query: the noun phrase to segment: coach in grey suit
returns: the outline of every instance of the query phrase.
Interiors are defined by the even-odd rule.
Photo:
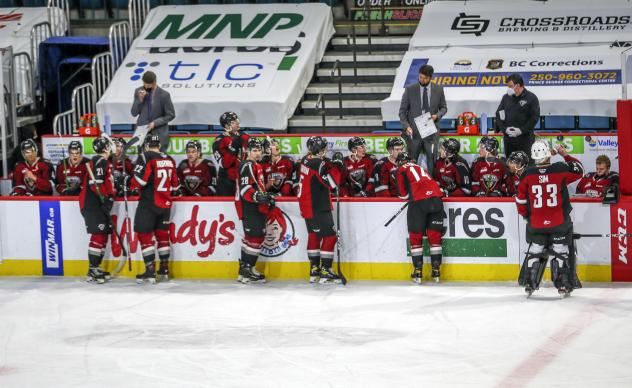
[[[160,150],[165,153],[169,144],[168,127],[168,123],[175,118],[175,112],[174,107],[168,92],[157,86],[155,73],[151,71],[146,71],[143,75],[142,79],[144,85],[136,89],[134,93],[134,101],[131,110],[132,117],[138,116],[137,122],[137,126],[145,125],[149,125],[150,133],[156,133],[160,138],[161,143]]]
[[[417,162],[422,149],[425,153],[428,172],[432,175],[434,170],[434,164],[437,159],[439,140],[439,132],[422,139],[414,121],[415,118],[429,111],[436,125],[442,117],[447,113],[447,106],[442,86],[431,83],[434,70],[431,65],[425,65],[420,67],[419,72],[419,83],[417,83],[406,86],[401,102],[399,113],[400,121],[403,127],[402,136],[406,140],[408,151]]]

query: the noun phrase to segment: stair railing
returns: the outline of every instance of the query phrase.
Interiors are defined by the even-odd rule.
[[[351,23],[352,30],[352,34],[351,36],[347,35],[347,45],[352,47],[353,59],[354,82],[357,86],[357,76],[358,78],[357,70],[358,66],[357,65],[357,51],[356,32],[355,23]]]
[[[342,90],[342,74],[340,64],[340,60],[336,60],[336,61],[333,68],[332,67],[331,76],[333,78],[337,81],[338,85],[338,92],[339,112],[339,118],[342,119],[343,117],[343,113]],[[337,72],[337,77],[334,77],[336,72]]]
[[[323,132],[325,132],[326,128],[326,119],[325,100],[324,96],[321,92],[318,97],[317,101],[315,105],[315,108],[320,115],[321,115]]]

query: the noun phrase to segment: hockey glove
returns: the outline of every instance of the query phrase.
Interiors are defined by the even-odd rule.
[[[176,188],[178,189],[172,190],[171,195],[173,197],[179,197],[183,196],[183,192],[182,192],[181,188]]]
[[[475,196],[478,197],[485,197],[486,195],[486,193],[482,191],[480,191],[476,193]]]
[[[257,191],[254,196],[254,198],[255,202],[260,203],[268,204],[272,201],[272,197],[267,193],[259,191]]]
[[[242,148],[242,139],[241,137],[237,137],[233,139],[231,144],[229,147],[230,152],[234,154],[234,155],[238,155],[240,151]]]
[[[112,197],[105,197],[100,207],[104,214],[109,215],[113,207],[113,205],[114,201]]]

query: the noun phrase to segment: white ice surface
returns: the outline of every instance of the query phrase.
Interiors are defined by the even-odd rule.
[[[453,283],[417,286],[405,283],[353,282],[346,286],[312,286],[292,281],[246,286],[226,281],[175,281],[163,284],[138,286],[124,278],[105,285],[89,285],[77,279],[0,278],[0,387],[434,387],[632,387],[632,285],[590,284],[563,301],[549,284],[528,301],[519,287],[512,284],[473,284]]]

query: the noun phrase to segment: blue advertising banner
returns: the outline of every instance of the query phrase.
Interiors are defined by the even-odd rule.
[[[39,201],[40,224],[41,240],[42,263],[43,275],[64,276],[63,263],[62,232],[61,227],[60,205],[58,201]]]

